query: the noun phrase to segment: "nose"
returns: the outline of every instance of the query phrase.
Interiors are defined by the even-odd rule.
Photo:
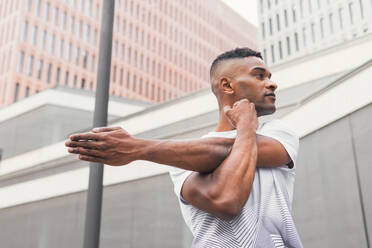
[[[274,82],[272,80],[268,80],[266,86],[268,88],[272,90],[273,92],[277,89],[278,85]]]

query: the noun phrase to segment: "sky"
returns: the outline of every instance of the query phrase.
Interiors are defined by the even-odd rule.
[[[232,9],[239,13],[240,15],[246,19],[252,24],[256,26],[258,26],[257,6],[257,0],[222,0],[225,4],[229,5]]]

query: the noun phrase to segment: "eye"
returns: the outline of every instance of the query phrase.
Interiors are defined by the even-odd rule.
[[[265,79],[264,78],[264,74],[260,73],[255,75],[257,76],[256,77],[261,80]]]

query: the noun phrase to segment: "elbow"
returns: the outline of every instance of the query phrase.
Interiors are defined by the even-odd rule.
[[[230,221],[237,217],[240,213],[245,203],[245,201],[243,202],[241,197],[236,196],[238,195],[228,194],[210,194],[209,199],[210,197],[210,202],[212,202],[213,207],[215,210],[213,214],[217,217],[225,221]]]

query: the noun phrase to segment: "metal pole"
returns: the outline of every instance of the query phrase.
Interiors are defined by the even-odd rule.
[[[109,94],[110,71],[111,65],[112,38],[113,32],[114,8],[114,0],[104,0],[102,6],[102,20],[100,34],[99,57],[98,63],[97,84],[95,102],[95,109],[94,114],[93,127],[106,126],[107,124],[107,114]],[[89,184],[87,198],[87,203],[85,219],[84,241],[83,248],[99,248],[100,230],[101,219],[102,197],[103,167],[103,163],[90,163]]]

